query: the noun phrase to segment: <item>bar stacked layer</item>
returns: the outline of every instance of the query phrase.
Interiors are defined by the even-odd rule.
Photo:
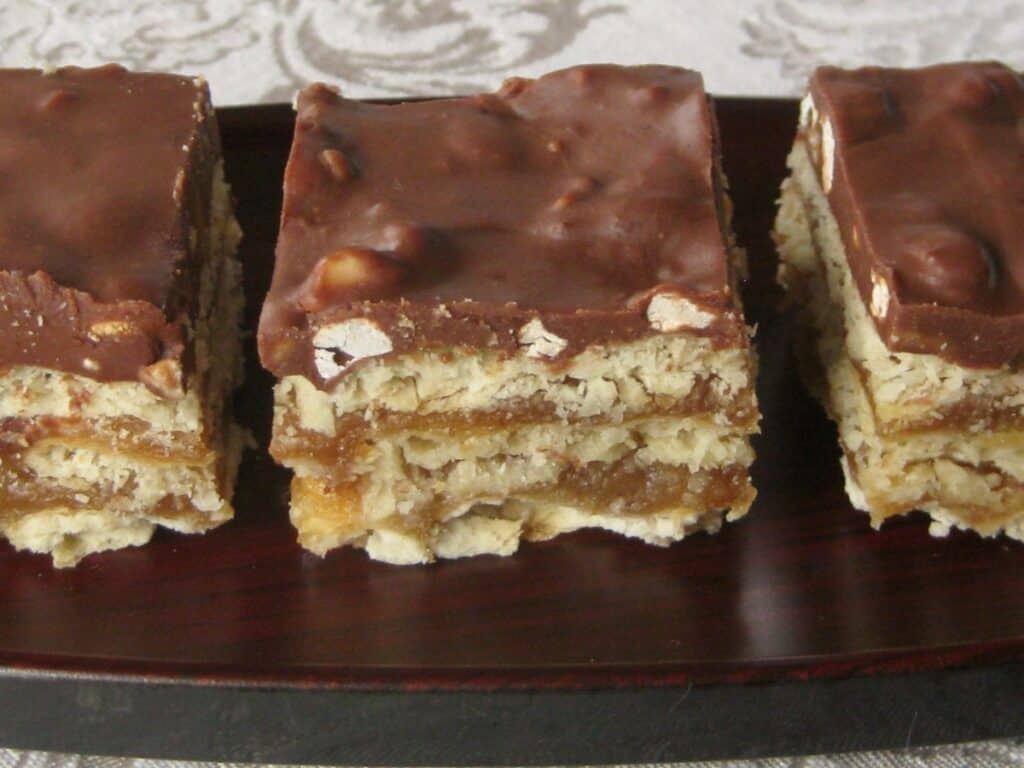
[[[240,236],[222,166],[216,122],[205,83],[175,76],[128,73],[117,66],[88,70],[68,68],[48,73],[26,70],[0,71],[0,145],[9,150],[0,160],[5,181],[0,191],[0,531],[17,547],[50,554],[57,566],[72,565],[91,552],[146,543],[158,524],[183,532],[201,532],[232,517],[230,500],[241,444],[226,404],[242,373],[238,327],[241,313],[240,268],[234,255]]]
[[[1024,301],[1018,276],[1024,267],[1024,145],[1017,127],[1024,116],[1024,91],[1016,74],[996,64],[958,64],[915,70],[818,70],[803,105],[799,133],[788,162],[791,173],[783,186],[775,233],[781,259],[779,276],[804,334],[799,348],[809,384],[838,424],[848,493],[854,506],[869,512],[874,524],[917,508],[932,516],[932,533],[942,535],[952,526],[1024,538],[1024,377],[1019,362],[1024,342]]]
[[[755,496],[746,471],[753,458],[748,439],[758,422],[751,351],[735,288],[741,255],[732,245],[711,109],[697,74],[670,68],[581,67],[532,81],[512,80],[493,96],[392,106],[361,105],[316,85],[299,95],[296,135],[286,175],[285,202],[274,280],[261,318],[260,347],[263,363],[278,375],[272,454],[293,471],[291,516],[304,546],[319,554],[343,545],[362,546],[376,559],[397,563],[515,551],[521,539],[542,539],[583,527],[601,527],[664,546],[695,530],[717,530],[724,516],[742,516]]]

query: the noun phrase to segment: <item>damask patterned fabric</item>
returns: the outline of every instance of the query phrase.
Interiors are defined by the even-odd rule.
[[[815,63],[908,65],[962,58],[997,58],[1024,68],[1024,5],[1018,0],[735,0],[726,3],[703,0],[355,0],[164,0],[71,2],[64,0],[4,0],[0,5],[0,65],[121,62],[135,68],[203,73],[211,82],[217,104],[288,101],[299,86],[312,80],[334,81],[355,97],[462,93],[492,88],[510,74],[529,76],[582,61],[657,62],[690,66],[703,71],[711,91],[723,94],[796,94]]]
[[[296,88],[314,79],[335,83],[355,97],[465,93],[494,88],[506,75],[534,75],[579,62],[670,63],[702,69],[710,90],[722,94],[795,95],[816,63],[912,65],[955,59],[1001,59],[1024,70],[1024,3],[1011,0],[902,0],[736,0],[727,3],[704,0],[435,0],[143,0],[139,2],[31,0],[0,0],[0,66],[50,66],[118,61],[132,68],[204,74],[210,82],[216,103],[223,105],[290,100]],[[1024,742],[1011,741],[881,753],[717,763],[718,768],[869,768],[899,766],[935,768],[1017,766],[1024,764]],[[169,768],[180,764],[143,760],[132,761],[0,750],[0,768]]]

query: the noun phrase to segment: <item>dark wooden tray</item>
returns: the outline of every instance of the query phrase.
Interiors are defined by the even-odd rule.
[[[923,516],[900,520],[875,533],[844,498],[834,429],[800,388],[784,322],[775,311],[774,256],[768,234],[797,111],[793,101],[720,99],[718,109],[740,240],[749,250],[752,273],[745,304],[757,325],[763,426],[754,473],[759,496],[748,517],[715,536],[699,535],[667,550],[592,531],[525,546],[511,559],[487,557],[406,569],[370,562],[362,552],[343,550],[322,560],[299,549],[286,510],[287,476],[258,451],[247,454],[238,484],[237,520],[203,537],[160,533],[148,547],[90,557],[75,570],[53,571],[45,558],[0,550],[0,744],[169,756],[360,762],[602,762],[861,747],[1024,733],[1023,668],[1009,662],[1024,655],[1024,545],[956,533],[945,539],[930,539]],[[243,227],[249,328],[253,328],[268,280],[293,113],[284,105],[220,110],[227,164]],[[238,416],[266,444],[270,414],[270,378],[258,369],[251,338],[248,381],[237,401]]]

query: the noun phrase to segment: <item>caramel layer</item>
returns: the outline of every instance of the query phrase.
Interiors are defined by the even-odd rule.
[[[698,510],[738,510],[741,515],[752,501],[755,493],[749,479],[747,467],[738,465],[694,472],[682,466],[655,465],[641,468],[627,459],[611,465],[595,462],[580,466],[567,466],[556,483],[532,488],[516,494],[516,498],[544,500],[549,503],[593,509],[606,509],[613,513],[625,516],[652,515],[663,509],[680,507]],[[304,516],[330,520],[338,531],[355,536],[369,529],[381,527],[382,521],[369,519],[361,511],[359,481],[333,485],[321,478],[295,477],[292,481],[292,504],[304,510]],[[401,527],[403,531],[427,534],[432,526],[449,517],[451,509],[465,500],[452,500],[441,495],[432,504],[419,508],[410,514],[389,518],[386,524]]]
[[[6,469],[0,472],[3,484],[0,488],[0,524],[9,524],[29,514],[55,508],[78,509],[109,509],[120,499],[130,499],[131,492],[127,491],[117,494],[98,492],[94,489],[88,493],[72,493],[63,487],[39,482],[30,477],[24,478],[19,482],[10,482],[13,473]],[[125,514],[125,519],[143,519],[165,521],[174,521],[189,529],[202,530],[224,522],[222,518],[213,519],[210,514],[196,508],[188,496],[169,494],[158,502],[148,507],[145,515]]]
[[[17,459],[18,454],[35,444],[47,440],[57,441],[65,445],[89,447],[99,450],[115,448],[119,454],[132,458],[198,463],[207,459],[211,451],[207,436],[181,431],[156,436],[146,422],[130,417],[104,419],[101,424],[91,420],[69,419],[44,416],[31,419],[0,419],[0,466]],[[223,426],[218,420],[217,427]]]
[[[1024,431],[1024,415],[1019,407],[995,407],[983,397],[968,395],[950,405],[937,406],[929,418],[916,417],[911,420],[896,423],[879,421],[875,424],[879,434],[888,436],[913,435],[940,430],[954,432],[977,431],[998,432]],[[869,374],[857,361],[850,359],[869,401],[873,400]],[[1017,439],[1012,435],[1007,439]]]
[[[903,515],[913,509],[928,509],[936,506],[955,514],[958,521],[983,534],[990,535],[1007,527],[1020,517],[1020,510],[1024,505],[1024,483],[1015,479],[990,463],[972,465],[946,457],[936,457],[936,460],[943,460],[959,466],[970,473],[998,479],[997,483],[990,488],[995,492],[1011,498],[1016,502],[995,506],[978,503],[966,503],[961,499],[951,499],[939,494],[928,492],[920,493],[913,502],[887,503],[884,497],[874,495],[870,497],[872,521],[878,523],[886,519]],[[855,454],[848,453],[847,458],[854,476],[859,477],[864,471],[858,464]],[[922,460],[905,464],[906,470],[911,470],[916,466],[929,464],[932,460]]]
[[[295,413],[285,413],[275,425],[270,452],[277,461],[286,464],[292,459],[313,460],[325,465],[338,467],[351,461],[368,441],[377,441],[404,431],[444,430],[455,441],[496,429],[505,429],[539,424],[562,423],[552,404],[546,402],[540,395],[501,410],[423,414],[412,413],[374,412],[367,418],[357,414],[347,414],[336,419],[334,436],[302,428]],[[657,397],[657,407],[647,409],[641,414],[626,414],[622,421],[663,416],[684,417],[712,413],[724,419],[726,424],[751,431],[756,430],[758,415],[752,388],[741,393],[724,408],[705,382],[694,387],[694,393],[683,401],[667,397]],[[576,418],[570,422],[598,425],[611,423],[607,416],[599,415],[584,419]]]

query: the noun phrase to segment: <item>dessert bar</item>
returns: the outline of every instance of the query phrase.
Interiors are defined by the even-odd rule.
[[[272,454],[292,471],[291,516],[303,545],[318,554],[343,545],[363,546],[373,558],[400,564],[515,550],[521,539],[544,539],[579,528],[600,527],[662,546],[745,513],[755,495],[747,473],[758,419],[752,353],[737,291],[741,252],[734,247],[712,107],[697,73],[669,67],[583,66],[531,80],[509,79],[495,95],[386,105],[347,100],[322,84],[300,92],[272,285],[260,318],[259,345],[263,364],[277,376]]]
[[[171,75],[131,73],[116,65],[92,69],[0,70],[0,532],[17,547],[51,555],[56,566],[72,565],[90,552],[145,543],[158,525],[186,532],[203,531],[232,517],[230,499],[240,446],[238,431],[231,426],[226,399],[240,378],[240,272],[234,253],[240,236],[223,172],[217,126],[205,82]]]
[[[952,526],[1024,538],[1024,376],[1020,363],[1024,340],[1024,86],[1018,74],[997,63],[960,63],[910,70],[871,68],[849,71],[824,66],[815,73],[802,105],[798,135],[788,161],[790,175],[783,186],[775,233],[781,259],[779,276],[796,311],[807,378],[839,427],[848,495],[855,506],[870,513],[873,524],[917,508],[930,513],[933,533],[941,535]]]

